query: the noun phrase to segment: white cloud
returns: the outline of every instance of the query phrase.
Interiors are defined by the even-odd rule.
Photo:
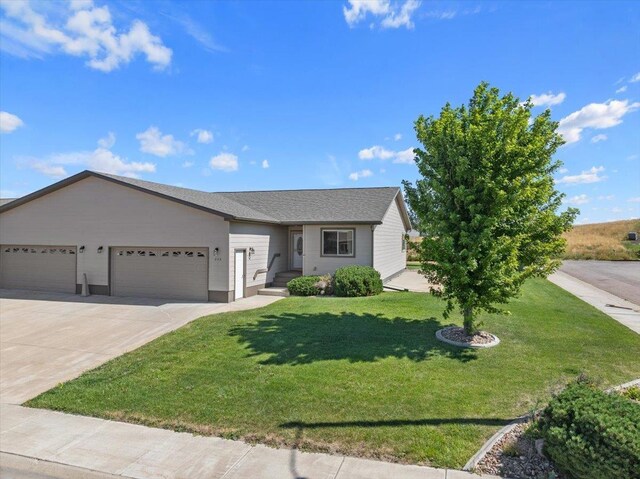
[[[636,197],[632,197],[627,200],[628,202],[635,203],[640,203],[640,196]]]
[[[249,150],[251,148],[247,145],[244,145],[241,149],[242,152],[245,152]]]
[[[210,162],[210,166],[212,169],[230,172],[238,170],[238,158],[236,155],[229,153],[223,152],[211,158]]]
[[[613,207],[612,209],[611,207],[611,212],[614,213],[619,213],[623,212],[623,209],[622,209],[618,207]]]
[[[399,28],[404,26],[408,29],[414,29],[414,24],[411,17],[420,5],[420,1],[416,0],[406,0],[402,5],[399,11],[392,10],[391,13],[382,20],[381,25],[384,28]]]
[[[420,5],[420,1],[416,0],[406,0],[401,5],[391,4],[390,0],[348,0],[348,6],[343,6],[343,13],[347,24],[351,27],[362,21],[369,16],[380,18],[380,25],[384,28],[396,28],[405,27],[412,30],[414,25],[411,17]]]
[[[184,161],[182,165],[183,168],[188,168],[192,167],[195,163],[192,161]]]
[[[560,120],[559,124],[558,131],[564,138],[567,143],[572,143],[580,140],[582,131],[586,128],[601,129],[610,128],[622,123],[622,117],[628,113],[635,111],[640,107],[640,102],[631,103],[627,100],[609,100],[604,103],[592,103],[569,115]]]
[[[564,198],[563,202],[570,205],[574,205],[576,206],[588,203],[590,200],[586,194],[580,194],[582,195],[578,195],[568,198]]]
[[[584,171],[577,175],[570,175],[564,176],[560,179],[555,182],[561,184],[583,184],[594,183],[602,181],[606,179],[606,176],[601,176],[598,174],[604,171],[604,167],[595,167],[594,165],[591,169]]]
[[[269,162],[266,159],[262,161],[261,165],[263,169],[268,169],[270,166]]]
[[[551,106],[561,104],[565,99],[567,95],[563,92],[554,95],[552,92],[549,92],[538,95],[533,94],[529,97],[534,106]]]
[[[92,151],[82,151],[54,154],[43,159],[31,158],[23,159],[18,163],[53,178],[62,178],[68,176],[66,166],[79,166],[101,172],[137,178],[139,173],[155,172],[157,165],[147,162],[130,162],[115,154],[107,147],[104,138],[98,141],[98,148]],[[113,135],[112,141],[115,142],[115,135]],[[111,135],[106,138],[111,139]]]
[[[402,134],[400,133],[396,133],[394,136],[394,140],[397,141],[401,140],[402,138]]]
[[[0,111],[0,132],[4,133],[8,133],[12,132],[24,124],[22,120],[17,116],[8,112]]]
[[[162,135],[161,131],[156,126],[150,126],[146,131],[138,133],[136,137],[140,142],[140,151],[161,157],[165,157],[171,155],[177,155],[183,153],[193,153],[181,142],[174,139],[172,134]]]
[[[107,6],[97,7],[90,1],[74,1],[69,3],[68,7],[56,8],[42,8],[46,3],[39,4],[39,11],[34,10],[28,1],[9,1],[0,3],[6,15],[2,22],[0,49],[10,54],[22,57],[39,57],[61,51],[70,55],[88,58],[86,63],[89,67],[105,72],[109,72],[133,60],[140,53],[157,69],[163,69],[170,64],[173,51],[165,46],[160,38],[151,34],[147,25],[139,20],[134,20],[127,32],[119,32],[112,22],[111,12]]]
[[[613,195],[602,195],[597,197],[597,199],[601,201],[605,200],[608,201],[612,200],[616,197]]]
[[[184,28],[185,32],[195,40],[206,50],[210,52],[226,52],[229,50],[215,41],[207,29],[199,24],[188,15],[184,14],[170,15],[161,11],[161,14],[176,22]]]
[[[395,152],[387,149],[381,146],[376,145],[369,148],[366,148],[359,151],[358,156],[360,159],[365,160],[379,159],[384,160],[390,159],[395,156]]]
[[[631,83],[633,83],[640,82],[640,72],[639,72],[632,76],[632,78],[628,81]]]
[[[391,150],[375,144],[374,146],[360,150],[358,154],[359,159],[364,160],[369,160],[378,159],[383,161],[392,159],[394,163],[412,164],[414,160],[413,148],[411,147],[405,150],[397,151]]]
[[[628,88],[627,85],[623,85],[623,86],[619,88],[614,92],[617,93],[621,93],[626,92]]]
[[[64,167],[59,165],[52,165],[46,162],[40,161],[35,161],[27,165],[32,169],[49,177],[56,179],[60,179],[68,176],[68,174]]]
[[[393,161],[393,163],[409,164],[413,164],[415,156],[413,152],[413,148],[411,147],[407,149],[397,152]]]
[[[565,167],[561,167],[558,171],[558,173],[563,174],[568,172],[569,170]]]
[[[638,156],[637,154],[633,154],[628,156],[627,155],[626,160],[631,161],[637,160]]]
[[[608,138],[609,137],[605,134],[600,134],[593,136],[590,141],[592,142],[590,143],[597,143],[602,141],[606,141]]]
[[[190,136],[196,136],[197,138],[196,139],[198,143],[207,144],[212,142],[214,138],[212,132],[208,130],[198,128],[198,129],[193,130],[190,134]]]
[[[98,140],[98,146],[102,148],[109,149],[113,147],[115,143],[116,139],[115,135],[113,132],[109,132],[107,136]]]
[[[372,171],[368,169],[363,169],[363,170],[356,172],[354,172],[349,175],[349,179],[353,181],[358,181],[359,179],[369,177],[373,175]]]

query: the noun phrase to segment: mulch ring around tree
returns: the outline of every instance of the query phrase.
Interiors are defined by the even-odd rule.
[[[474,472],[498,475],[512,479],[562,479],[566,477],[556,470],[551,462],[537,450],[534,439],[524,433],[531,423],[527,423],[518,424],[499,440],[492,447],[475,467]]]
[[[462,327],[451,326],[442,329],[436,332],[437,339],[456,346],[474,348],[485,348],[495,346],[500,342],[496,336],[490,333],[483,331],[479,331],[469,336]]]

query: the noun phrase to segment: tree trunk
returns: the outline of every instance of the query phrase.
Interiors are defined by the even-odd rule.
[[[473,307],[465,307],[463,310],[463,322],[464,330],[467,335],[472,335],[475,333],[475,329],[473,313]]]

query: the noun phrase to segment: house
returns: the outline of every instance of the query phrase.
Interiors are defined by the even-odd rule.
[[[205,301],[228,302],[256,294],[259,290],[297,274],[314,275],[332,273],[341,266],[354,264],[374,266],[385,281],[405,269],[405,235],[411,226],[400,189],[393,187],[211,193],[90,171],[84,171],[26,196],[0,205],[0,288],[81,293],[85,274],[91,294],[170,298]]]

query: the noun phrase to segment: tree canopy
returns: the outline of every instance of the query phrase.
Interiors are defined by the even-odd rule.
[[[523,103],[510,93],[502,96],[497,88],[481,82],[467,105],[456,107],[446,104],[437,118],[420,116],[413,125],[422,148],[415,148],[415,160],[421,176],[414,185],[407,181],[403,182],[408,203],[417,221],[418,230],[427,232],[420,247],[421,269],[430,281],[441,286],[441,290],[433,292],[447,300],[446,318],[458,304],[463,314],[465,331],[470,334],[477,329],[476,313],[481,310],[492,313],[508,312],[498,307],[517,295],[524,281],[533,276],[546,276],[556,269],[565,244],[562,233],[570,229],[577,212],[574,208],[560,213],[563,195],[555,189],[553,173],[563,164],[552,157],[564,142],[548,109],[534,118],[531,113],[533,105],[528,101]]]

